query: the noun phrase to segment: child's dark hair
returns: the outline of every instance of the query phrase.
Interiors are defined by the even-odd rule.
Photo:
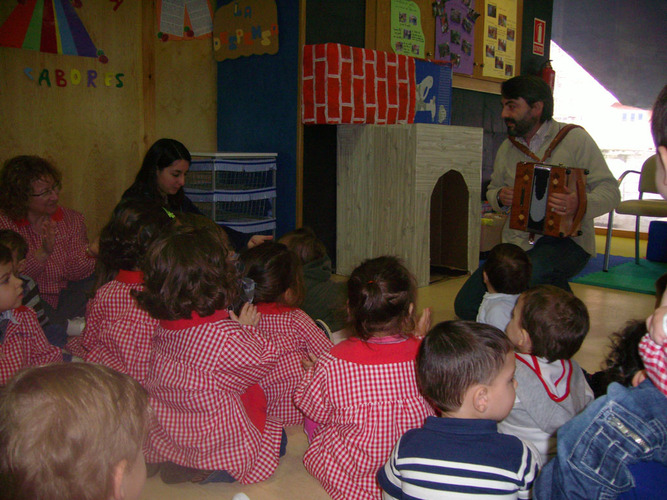
[[[303,300],[305,294],[304,290],[302,265],[297,256],[283,244],[271,241],[267,241],[241,253],[240,260],[243,266],[243,275],[255,281],[254,302],[278,302],[288,306],[298,306]],[[288,290],[292,293],[287,296]]]
[[[145,254],[149,244],[159,231],[170,224],[172,220],[168,214],[158,203],[146,200],[130,199],[121,201],[115,208],[108,223],[104,227],[101,232],[99,242],[99,253],[96,265],[96,279],[94,287],[94,291],[114,278],[119,270],[132,270],[138,268],[141,259]]]
[[[193,312],[203,317],[212,315],[215,311],[227,308],[237,297],[239,293],[235,269],[227,259],[228,251],[225,245],[223,232],[218,227],[195,227],[172,225],[157,236],[150,245],[141,266],[144,273],[145,287],[144,291],[134,293],[138,303],[156,319],[168,320],[187,319],[191,318]]]
[[[532,265],[526,252],[517,245],[509,243],[502,243],[495,246],[490,252],[483,269],[487,276],[489,282],[493,288],[497,293],[512,294],[519,294],[528,289],[530,282],[532,271]]]
[[[414,277],[403,264],[401,260],[392,256],[384,256],[366,260],[352,272],[347,284],[348,294],[348,323],[354,335],[364,340],[369,339],[375,332],[387,332],[407,334],[411,334],[415,327],[414,316],[412,310],[416,301],[416,282]]]
[[[644,365],[640,355],[638,346],[642,338],[647,333],[646,320],[632,320],[627,322],[625,326],[621,331],[615,332],[610,336],[611,348],[610,352],[602,365],[602,370],[592,375],[591,385],[596,397],[606,393],[607,386],[613,382],[617,382],[627,387],[631,386],[634,375],[639,371],[644,369]]]
[[[440,322],[422,340],[416,359],[417,381],[422,395],[435,407],[443,412],[455,411],[461,407],[467,390],[475,384],[490,384],[504,367],[507,355],[513,348],[511,341],[502,331],[491,325],[468,321],[457,320]]]
[[[287,233],[280,238],[280,242],[284,244],[299,257],[300,261],[304,264],[323,258],[327,254],[325,245],[322,241],[318,239],[314,231],[308,227],[303,227]]]
[[[0,229],[0,243],[9,248],[12,252],[16,254],[17,260],[22,260],[26,258],[28,247],[27,243],[23,237],[18,233],[10,229]]]
[[[13,262],[12,252],[11,249],[4,245],[5,244],[0,243],[0,264],[14,263]]]
[[[570,359],[579,349],[589,329],[590,323],[588,311],[584,303],[572,294],[560,288],[550,285],[539,285],[522,293],[521,327],[527,331],[532,343],[532,354],[539,357],[545,358],[550,362],[560,359]]]

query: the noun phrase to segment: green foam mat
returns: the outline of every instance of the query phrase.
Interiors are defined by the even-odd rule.
[[[609,288],[632,292],[650,294],[655,294],[655,282],[659,277],[667,272],[667,263],[655,262],[640,259],[639,265],[635,264],[634,260],[611,268],[606,272],[600,271],[583,276],[574,278],[571,282],[576,283]]]

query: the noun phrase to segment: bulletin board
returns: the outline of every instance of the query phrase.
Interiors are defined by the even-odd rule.
[[[474,41],[471,48],[474,58],[472,65],[472,74],[459,73],[454,68],[453,87],[498,94],[500,90],[499,83],[510,77],[504,74],[507,60],[511,60],[512,76],[520,74],[520,59],[522,38],[521,29],[523,18],[523,0],[474,0],[475,9],[480,15],[474,22]],[[503,47],[503,73],[483,71],[487,64],[485,40],[488,31],[484,29],[490,6],[495,7],[496,16],[493,21],[498,23],[498,12],[505,12],[509,9],[516,10],[516,25],[512,44],[506,43]],[[391,37],[392,31],[391,21],[392,0],[366,0],[366,31],[365,48],[393,52]],[[424,36],[424,59],[436,59],[437,48],[435,43],[436,21],[433,11],[433,0],[409,0],[419,7],[421,28]],[[495,67],[496,62],[494,49],[494,58],[487,61]]]

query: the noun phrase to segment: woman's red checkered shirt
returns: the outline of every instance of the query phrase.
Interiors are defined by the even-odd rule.
[[[304,457],[304,463],[308,471],[317,479],[333,499],[380,499],[381,492],[375,478],[376,472],[387,460],[396,442],[403,433],[412,428],[421,427],[426,417],[434,414],[433,410],[419,393],[415,377],[415,358],[419,343],[418,339],[394,336],[367,342],[352,338],[334,346],[330,352],[321,356],[313,368],[308,371],[295,393],[295,404],[305,415],[319,425]]]
[[[181,465],[206,470],[225,470],[241,483],[254,483],[268,478],[278,465],[282,428],[280,421],[267,417],[262,431],[252,423],[241,399],[242,395],[266,376],[275,365],[277,354],[255,328],[242,326],[230,319],[226,311],[219,311],[212,316],[201,318],[195,315],[191,320],[161,321],[154,338],[145,385],[149,393],[153,416],[146,452],[146,461],[151,462],[170,461]]]
[[[58,306],[58,298],[60,291],[66,287],[69,281],[77,281],[90,276],[93,272],[95,264],[95,259],[89,256],[86,251],[88,244],[84,219],[80,213],[64,207],[58,207],[57,211],[51,218],[55,223],[55,242],[53,251],[46,261],[40,264],[35,258],[35,253],[43,244],[43,235],[35,230],[26,219],[13,220],[0,212],[0,229],[10,229],[20,234],[26,241],[28,245],[28,252],[26,260],[25,274],[34,279],[39,288],[40,296],[54,308]]]

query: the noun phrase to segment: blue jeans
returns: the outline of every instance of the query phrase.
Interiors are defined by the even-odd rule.
[[[562,499],[613,499],[636,486],[631,469],[641,462],[656,462],[667,466],[667,398],[647,379],[636,388],[626,388],[616,383],[610,385],[607,394],[591,403],[583,412],[558,430],[558,455],[544,467],[536,481],[532,498],[557,500]],[[655,492],[655,498],[661,497],[664,492]]]
[[[568,281],[584,268],[590,257],[587,252],[570,238],[559,238],[548,236],[542,236],[527,253],[532,264],[531,286],[542,284],[550,284],[566,290],[571,291]],[[479,267],[469,278],[458,293],[454,305],[455,313],[459,318],[467,320],[475,320],[486,289],[483,279],[483,266]]]

